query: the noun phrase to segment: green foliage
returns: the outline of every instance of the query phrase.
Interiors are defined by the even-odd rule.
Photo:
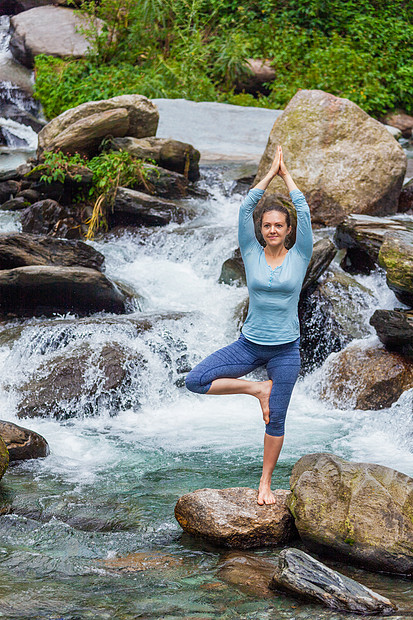
[[[39,171],[41,172],[40,181],[49,184],[55,181],[63,183],[68,175],[73,181],[81,182],[82,176],[76,172],[79,166],[87,166],[87,161],[77,153],[73,155],[67,155],[59,151],[60,152],[45,151],[43,155],[43,162],[37,166],[31,171],[31,175]]]
[[[86,60],[63,60],[41,56],[36,58],[36,96],[40,99],[49,118],[86,101],[102,99],[122,94],[138,93],[150,97],[188,98],[194,100],[214,100],[258,106],[284,107],[297,90],[318,88],[352,100],[372,115],[380,115],[389,110],[400,107],[413,114],[413,3],[401,0],[251,0],[101,0],[83,0],[80,13],[91,15],[93,20],[83,30],[91,44],[91,52]],[[245,60],[249,57],[269,59],[276,71],[276,79],[268,87],[268,95],[255,97],[235,91],[236,83],[246,73]],[[106,20],[106,27],[100,32],[96,26],[96,17]]]
[[[127,187],[132,187],[142,183],[146,185],[147,172],[143,166],[142,160],[136,158],[126,151],[109,151],[101,154],[89,160],[87,165],[93,172],[93,184],[90,193],[91,198],[96,198],[102,194],[112,193],[118,186]]]

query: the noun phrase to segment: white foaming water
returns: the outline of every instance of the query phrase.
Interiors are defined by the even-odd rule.
[[[3,130],[3,134],[7,137],[8,147],[12,149],[16,147],[20,149],[24,146],[29,152],[33,151],[37,148],[38,140],[37,133],[29,126],[21,124],[11,119],[7,119],[0,117],[0,126]]]
[[[50,458],[21,466],[42,475],[50,473],[79,484],[91,484],[103,471],[110,472],[129,459],[139,459],[141,451],[153,447],[154,453],[174,455],[207,451],[211,459],[239,453],[260,460],[263,426],[259,404],[253,397],[239,396],[213,397],[194,395],[177,385],[186,372],[179,370],[180,359],[185,356],[191,365],[237,337],[234,313],[237,306],[246,296],[246,288],[217,284],[222,264],[236,246],[236,216],[241,196],[227,196],[215,184],[212,199],[202,204],[200,217],[187,224],[146,231],[144,236],[128,233],[92,244],[106,255],[106,272],[110,278],[125,282],[143,297],[144,312],[183,312],[182,318],[164,317],[151,330],[136,334],[132,321],[139,318],[139,313],[126,317],[126,323],[115,318],[107,324],[105,316],[81,323],[63,317],[59,322],[30,321],[13,344],[0,348],[0,418],[17,422],[19,387],[46,374],[59,357],[76,355],[85,343],[91,348],[85,386],[91,386],[96,378],[100,352],[107,343],[126,351],[127,359],[141,358],[144,362],[140,368],[131,370],[131,382],[118,402],[116,417],[107,403],[98,401],[103,379],[89,403],[95,415],[87,417],[84,399],[66,404],[66,412],[77,414],[68,420],[34,419],[22,423],[47,437],[51,450]],[[286,440],[282,458],[290,463],[309,452],[330,451],[347,458],[380,463],[413,475],[413,458],[410,446],[412,395],[407,393],[390,409],[377,412],[338,410],[318,398],[315,386],[321,369],[299,381],[294,391],[287,418]],[[366,322],[374,309],[399,305],[385,284],[383,273],[377,272],[371,276],[357,277],[358,281],[372,291],[366,312]],[[374,342],[371,336],[364,344]]]

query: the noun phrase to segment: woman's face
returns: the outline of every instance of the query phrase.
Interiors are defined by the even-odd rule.
[[[268,211],[263,214],[261,228],[261,233],[267,246],[272,247],[283,246],[287,236],[291,231],[291,226],[287,226],[286,217],[284,213],[277,211]]]

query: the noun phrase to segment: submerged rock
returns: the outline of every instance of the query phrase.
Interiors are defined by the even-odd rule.
[[[195,181],[199,179],[199,168],[200,152],[191,145],[191,144],[168,138],[157,138],[148,133],[147,137],[141,136],[135,136],[129,131],[126,137],[115,138],[112,142],[114,147],[128,152],[138,158],[152,160],[161,167],[181,174],[185,176],[191,181]]]
[[[342,268],[350,273],[369,273],[376,268],[379,260],[379,252],[387,232],[394,231],[407,231],[405,222],[398,220],[351,214],[347,217],[337,227],[335,232],[334,241],[339,249],[347,248],[347,252],[341,263]]]
[[[93,269],[81,267],[71,267],[49,266],[40,265],[15,268],[0,271],[0,311],[10,313],[19,316],[29,316],[48,315],[70,311],[81,314],[89,314],[101,311],[120,313],[125,313],[125,299],[112,282],[101,273]]]
[[[329,400],[336,407],[345,409],[352,408],[367,410],[387,408],[399,398],[404,391],[413,387],[413,362],[397,353],[392,353],[383,348],[365,348],[359,345],[351,345],[337,354],[324,366],[320,390],[320,397]]]
[[[401,147],[385,127],[348,99],[340,98],[320,90],[300,90],[291,100],[272,128],[266,149],[259,166],[256,181],[262,179],[269,169],[278,144],[282,144],[286,163],[298,185],[304,192],[311,209],[313,225],[336,225],[350,213],[358,213],[374,215],[385,215],[396,213],[398,200],[406,169],[406,156]],[[282,179],[274,179],[266,193],[285,192]]]
[[[397,608],[391,601],[354,580],[329,568],[309,555],[297,549],[283,549],[278,557],[278,563],[270,584],[271,589],[279,589],[320,602],[331,609],[363,614],[381,614],[385,615],[393,613]]]
[[[386,271],[386,278],[388,286],[393,290],[397,298],[403,303],[413,308],[413,232],[404,231],[386,233],[384,240],[379,253],[379,263]]]
[[[263,597],[267,598],[273,596],[269,586],[272,577],[276,566],[274,562],[251,554],[232,551],[226,554],[219,565],[219,578],[225,582],[238,587],[242,591],[255,597]]]
[[[159,115],[156,106],[148,99],[140,94],[117,96],[107,100],[87,102],[64,112],[48,123],[39,133],[38,157],[45,150],[54,150],[59,149],[69,153],[80,152],[87,155],[95,153],[103,138],[111,136],[123,136],[127,135],[139,138],[155,135],[158,123]]]
[[[174,569],[185,566],[182,558],[158,551],[149,551],[145,552],[135,552],[123,557],[115,557],[98,562],[107,569],[130,573],[151,570],[164,571],[162,570]]]
[[[96,356],[89,345],[81,344],[76,351],[68,355],[59,355],[43,364],[38,368],[34,377],[20,388],[23,398],[18,407],[18,417],[51,417],[67,419],[82,414],[93,414],[100,405],[115,410],[119,403],[120,390],[127,387],[132,369],[139,369],[144,363],[142,357],[131,352],[116,344],[106,344]]]
[[[86,243],[75,240],[63,240],[41,235],[18,233],[1,233],[0,238],[0,270],[33,265],[49,265],[72,266],[76,265],[101,271],[104,261],[104,256],[99,252]]]
[[[14,461],[25,460],[44,457],[48,456],[50,452],[48,444],[44,437],[35,432],[17,425],[13,423],[4,421],[0,421],[0,436],[5,443],[9,453],[10,462]]]
[[[413,576],[413,568],[413,479],[392,469],[375,464],[350,462],[331,454],[317,453],[304,456],[293,467],[290,483],[292,493],[287,503],[295,519],[295,524],[302,540],[311,550],[348,559],[373,570]]]
[[[242,258],[240,249],[236,248],[231,257],[224,261],[218,281],[219,283],[223,283],[229,285],[234,284],[242,285],[246,285],[246,278],[245,267]]]
[[[286,500],[289,495],[289,491],[275,490],[276,504],[260,506],[257,503],[257,491],[250,488],[229,488],[227,489],[200,489],[182,496],[178,501],[175,507],[175,517],[182,528],[190,534],[207,540],[216,545],[233,548],[249,548],[270,545],[283,544],[294,538],[295,532],[292,519],[286,507]]]
[[[413,359],[413,311],[393,310],[376,310],[370,319],[370,323],[375,329],[378,336],[387,349],[401,353],[403,355]]]
[[[12,33],[10,44],[10,48],[15,58],[22,64],[30,68],[34,65],[34,57],[41,54],[64,57],[84,57],[89,49],[89,44],[85,35],[81,33],[81,29],[90,27],[90,21],[83,16],[79,15],[69,8],[50,6],[36,6],[11,18]],[[99,30],[103,27],[104,22],[98,18],[93,25]]]

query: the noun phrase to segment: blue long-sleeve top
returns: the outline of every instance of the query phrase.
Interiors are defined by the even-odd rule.
[[[240,208],[238,237],[240,248],[245,267],[249,297],[249,308],[247,317],[242,329],[243,335],[249,340],[257,344],[268,345],[284,344],[296,340],[300,334],[298,315],[298,304],[301,288],[312,253],[313,245],[310,211],[304,195],[298,190],[293,190],[290,195],[297,212],[297,221],[296,242],[286,255],[282,264],[273,269],[267,264],[264,249],[256,239],[252,212],[265,191],[258,189],[251,189]]]

